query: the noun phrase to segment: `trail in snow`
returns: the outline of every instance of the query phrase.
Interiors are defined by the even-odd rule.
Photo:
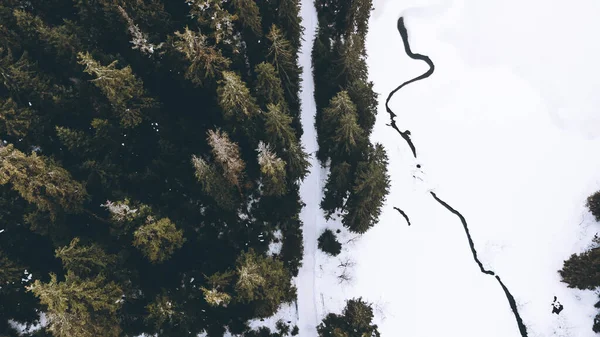
[[[394,119],[398,116],[393,112],[389,106],[389,102],[395,93],[408,84],[427,78],[434,73],[435,67],[433,63],[429,57],[421,54],[413,53],[410,47],[407,30],[404,23],[404,18],[400,17],[397,24],[397,28],[402,38],[406,54],[413,59],[425,61],[429,66],[429,70],[421,75],[403,83],[390,92],[385,103],[386,109],[390,116],[391,123],[389,125],[397,131],[407,143],[411,149],[414,157],[417,158],[416,148],[410,137],[410,131],[400,131]],[[503,290],[516,320],[521,336],[525,337],[528,336],[527,330],[519,314],[515,299],[503,282],[500,277],[490,270],[485,269],[478,257],[473,240],[470,234],[467,222],[463,215],[438,197],[434,192],[429,192],[435,200],[449,211],[457,216],[460,220],[464,228],[472,254],[474,260],[477,264],[481,272],[488,275],[494,276]],[[399,212],[408,220],[406,214],[398,208],[393,207]]]
[[[316,111],[316,105],[314,99],[314,85],[312,73],[311,51],[317,24],[317,17],[316,10],[311,0],[302,0],[301,7],[302,24],[304,29],[304,35],[300,51],[299,62],[303,69],[302,78],[302,86],[300,95],[301,109],[301,121],[304,132],[301,138],[302,143],[309,154],[311,167],[309,173],[300,186],[300,195],[305,205],[300,213],[300,217],[303,223],[303,242],[304,250],[302,267],[300,268],[296,284],[298,291],[297,299],[298,307],[298,319],[299,335],[303,337],[310,337],[317,336],[318,313],[316,296],[317,292],[315,285],[315,275],[318,228],[319,222],[325,222],[319,205],[321,198],[321,172],[320,165],[315,155],[318,148],[314,123]]]

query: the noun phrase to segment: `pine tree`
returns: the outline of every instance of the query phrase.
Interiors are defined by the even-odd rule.
[[[94,243],[88,246],[83,246],[79,245],[80,239],[76,237],[71,241],[69,245],[56,249],[55,253],[57,258],[61,259],[64,269],[70,271],[79,276],[86,276],[92,273],[97,274],[116,262],[116,257],[105,253],[98,245]]]
[[[98,276],[92,279],[81,279],[71,273],[67,273],[63,282],[58,282],[55,274],[51,274],[50,283],[43,283],[38,280],[26,288],[40,299],[41,303],[47,307],[45,311],[48,324],[48,330],[58,337],[82,337],[111,336],[118,337],[120,333],[119,323],[117,313],[121,306],[121,298],[123,293],[120,287],[113,282],[107,282],[104,276]]]
[[[224,177],[233,185],[241,189],[241,180],[244,172],[245,164],[241,158],[240,153],[240,149],[238,145],[230,140],[226,132],[223,132],[217,129],[216,131],[210,130],[208,132],[208,136],[207,140],[212,149],[213,155],[216,161],[220,166],[224,173]]]
[[[371,324],[374,316],[372,308],[370,304],[362,300],[362,298],[354,299],[348,300],[344,309],[342,315],[331,313],[327,315],[323,321],[317,328],[320,337],[380,337],[377,325]]]
[[[248,119],[258,115],[260,110],[256,103],[256,100],[252,97],[248,88],[238,75],[232,72],[225,71],[222,73],[223,79],[219,82],[220,86],[217,90],[219,100],[219,104],[226,118],[230,118],[234,117],[239,121],[247,121]]]
[[[233,186],[223,175],[218,173],[217,169],[213,164],[209,164],[205,159],[193,155],[192,159],[192,163],[194,167],[196,177],[200,183],[204,192],[215,200],[219,206],[225,209],[232,210],[236,208],[236,198],[235,194],[232,190],[231,186]]]
[[[346,162],[332,164],[329,176],[328,176],[326,184],[324,188],[324,196],[320,205],[325,213],[326,219],[330,219],[331,215],[333,215],[337,209],[341,209],[344,205],[344,201],[348,196],[352,179],[352,168],[350,164]]]
[[[260,36],[262,35],[261,19],[258,6],[254,0],[233,0],[233,5],[235,8],[236,16],[243,25],[250,28],[255,35]]]
[[[359,150],[366,147],[368,142],[363,131],[357,122],[356,113],[344,113],[338,121],[339,124],[333,137],[334,146],[336,157],[352,156]]]
[[[243,302],[252,302],[257,301],[258,309],[257,314],[261,317],[267,317],[273,314],[278,308],[281,303],[290,301],[295,295],[295,289],[290,285],[291,277],[284,267],[282,262],[274,259],[257,254],[251,249],[238,257],[236,264],[236,275],[238,279],[235,286],[238,299]]]
[[[255,89],[256,96],[259,100],[259,103],[264,107],[269,104],[273,104],[282,106],[285,105],[284,94],[281,80],[277,71],[270,63],[262,62],[255,67],[255,71],[257,78]]]
[[[340,130],[341,121],[344,116],[356,116],[356,107],[346,91],[341,91],[330,100],[328,107],[324,109],[321,117],[321,121],[318,125],[318,140],[319,144],[318,157],[323,162],[334,154],[333,151],[339,146],[336,142],[337,137],[343,136],[343,132],[349,130]],[[345,127],[349,126],[352,133],[348,136],[352,136],[357,132],[355,124],[356,117],[346,117],[346,122],[350,122]],[[355,141],[351,138],[347,140],[350,142]],[[339,129],[340,135],[336,135]]]
[[[164,45],[164,43],[156,44],[150,43],[148,39],[148,35],[142,31],[138,25],[136,25],[127,12],[122,6],[117,6],[119,12],[123,18],[126,22],[128,31],[132,38],[130,42],[132,45],[132,49],[136,50],[140,50],[143,54],[150,55],[154,54],[155,51],[161,49]]]
[[[87,196],[84,186],[80,183],[72,179],[69,173],[52,160],[39,156],[35,152],[28,156],[16,149],[12,144],[0,148],[0,185],[10,184],[13,190],[19,193],[22,198],[35,205],[40,211],[48,212],[53,219],[61,212],[79,212],[82,208],[82,204]]]
[[[195,17],[200,25],[205,27],[209,27],[213,34],[212,36],[217,44],[222,43],[229,45],[233,44],[234,34],[234,23],[238,18],[237,16],[230,13],[225,9],[220,6],[224,3],[220,0],[186,0],[186,2],[190,7],[190,14]]]
[[[156,221],[152,219],[146,224],[138,228],[134,233],[133,245],[142,251],[143,254],[153,263],[161,263],[169,259],[175,251],[182,247],[185,240],[183,236],[183,231],[175,226],[169,218],[163,218]]]
[[[152,322],[157,329],[160,329],[166,322],[173,323],[182,319],[182,313],[178,309],[174,301],[165,294],[161,294],[156,296],[154,300],[146,306],[147,314],[146,321]]]
[[[285,113],[280,105],[269,104],[267,107],[267,111],[263,114],[265,121],[265,129],[267,136],[268,142],[275,145],[278,149],[284,149],[288,148],[293,144],[297,144],[297,137],[291,125],[292,121],[292,117]]]
[[[275,67],[282,81],[282,82],[289,92],[297,92],[299,77],[301,70],[297,63],[297,57],[289,41],[285,37],[281,31],[277,26],[272,25],[267,37],[270,42],[268,58]]]
[[[351,231],[362,234],[377,223],[385,198],[389,191],[389,176],[387,172],[387,156],[381,144],[376,144],[374,148],[370,148],[368,157],[366,161],[358,163],[352,190],[347,202],[347,214],[344,215],[342,222]]]
[[[205,277],[208,284],[210,288],[201,287],[202,293],[203,291],[205,301],[212,306],[222,306],[226,307],[230,302],[232,298],[229,294],[222,290],[230,284],[231,279],[234,275],[234,273],[230,271],[225,272],[218,272],[208,277]]]
[[[288,174],[291,181],[301,180],[305,178],[309,171],[310,164],[308,160],[309,156],[305,151],[302,145],[297,143],[291,143],[288,149],[286,160],[288,164]]]
[[[21,107],[11,98],[4,100],[0,97],[0,134],[11,136],[18,138],[22,138],[29,134],[32,122],[36,117],[30,109],[26,107]]]
[[[301,16],[299,15],[301,6],[299,0],[280,0],[278,6],[278,24],[282,29],[286,36],[287,40],[289,40],[292,46],[295,51],[299,50],[300,46],[303,28],[301,25]]]
[[[286,176],[285,163],[282,159],[277,157],[271,150],[268,144],[265,144],[261,141],[258,146],[258,161],[261,169],[263,188],[263,194],[271,196],[282,196],[286,191]]]
[[[569,259],[564,262],[563,268],[559,272],[562,278],[562,282],[567,283],[570,288],[585,289],[593,290],[600,286],[600,248],[594,248],[580,254],[573,254]]]
[[[197,85],[201,85],[207,80],[214,80],[231,65],[231,61],[222,55],[221,50],[208,45],[207,38],[199,32],[195,32],[186,27],[183,32],[175,32],[176,38],[174,44],[175,49],[184,56],[189,63],[189,65],[185,73],[185,78]]]
[[[586,206],[587,206],[589,210],[592,214],[595,217],[596,221],[600,221],[600,191],[598,191],[587,198]]]
[[[125,128],[131,128],[140,124],[144,116],[143,111],[154,106],[154,100],[147,96],[141,80],[134,75],[130,66],[118,70],[117,65],[118,61],[114,61],[107,66],[103,66],[98,62],[88,53],[78,53],[79,63],[85,66],[85,72],[95,77],[91,81],[99,88],[110,102],[114,112],[119,117],[121,125]]]

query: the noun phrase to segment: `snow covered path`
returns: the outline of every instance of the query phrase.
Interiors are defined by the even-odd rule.
[[[306,337],[313,337],[317,336],[316,326],[319,320],[318,316],[315,284],[316,280],[315,275],[318,229],[319,223],[325,222],[319,206],[321,198],[321,176],[322,170],[315,155],[318,148],[314,124],[316,109],[314,98],[314,85],[312,73],[311,58],[312,45],[317,25],[317,15],[312,0],[302,0],[301,7],[302,24],[304,28],[304,33],[299,60],[300,64],[303,68],[302,81],[302,87],[300,95],[301,105],[301,121],[304,132],[301,140],[306,150],[310,155],[311,168],[309,173],[300,186],[300,195],[305,205],[302,210],[300,216],[303,223],[303,238],[304,250],[303,261],[296,282],[298,290],[298,318],[299,336]]]

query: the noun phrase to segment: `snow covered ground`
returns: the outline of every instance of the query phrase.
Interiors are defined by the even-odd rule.
[[[314,336],[314,325],[329,311],[340,312],[346,299],[359,295],[374,303],[382,336],[519,336],[518,328],[504,294],[494,278],[480,273],[473,260],[460,220],[434,201],[428,191],[433,191],[465,216],[483,265],[499,274],[515,297],[530,336],[594,336],[591,328],[596,298],[594,292],[569,289],[560,281],[557,271],[570,254],[584,250],[600,227],[584,209],[585,198],[600,187],[600,95],[596,94],[600,85],[600,48],[595,35],[600,29],[600,3],[594,0],[580,0],[568,4],[557,0],[504,1],[456,0],[406,1],[376,0],[367,41],[370,74],[381,101],[373,140],[384,144],[389,154],[392,189],[379,224],[364,236],[346,245],[341,257],[331,258],[316,250],[316,238],[325,227],[339,228],[339,222],[325,223],[317,207],[324,174],[316,165],[303,186],[306,255],[298,281],[301,336]],[[410,130],[420,158],[415,162],[407,145],[395,131],[385,125],[390,121],[383,104],[388,93],[399,84],[426,71],[426,64],[407,58],[395,25],[399,16],[405,16],[412,51],[430,56],[437,67],[432,77],[401,89],[391,102],[400,130]],[[311,118],[314,108],[304,92],[303,101],[303,120],[305,131],[303,141],[309,151],[316,150]],[[302,65],[307,69],[307,57],[315,21],[311,1],[303,1],[303,16],[307,27]],[[338,283],[346,259],[353,264],[350,281]],[[553,296],[565,306],[560,316],[551,313]],[[411,219],[411,228],[392,207],[401,207]],[[311,89],[312,79],[304,76],[304,90]],[[352,238],[343,231],[342,242]]]

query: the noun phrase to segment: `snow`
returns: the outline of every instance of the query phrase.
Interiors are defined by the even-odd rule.
[[[474,262],[460,220],[432,199],[431,190],[466,217],[481,263],[498,274],[514,296],[530,336],[595,336],[591,329],[597,297],[596,292],[568,289],[557,273],[565,259],[588,248],[599,227],[584,206],[586,197],[600,188],[600,114],[600,97],[596,92],[600,85],[600,47],[592,34],[600,30],[600,2],[581,0],[568,6],[557,0],[545,1],[411,0],[407,1],[375,0],[367,41],[369,72],[379,96],[379,112],[372,140],[384,144],[389,156],[392,188],[378,225],[358,239],[343,230],[339,235],[344,251],[337,257],[329,257],[316,248],[316,239],[325,228],[342,229],[338,220],[325,222],[318,206],[326,173],[313,158],[312,171],[301,187],[301,196],[307,205],[303,210],[305,257],[297,282],[300,336],[316,336],[315,327],[328,312],[341,312],[346,299],[360,296],[372,302],[381,336],[519,336],[518,328],[503,291],[493,277],[481,273]],[[303,18],[306,29],[300,62],[304,67],[302,102],[303,142],[309,152],[317,150],[313,125],[314,106],[309,58],[316,20],[311,1],[303,1]],[[390,121],[383,104],[388,93],[400,83],[424,73],[427,64],[406,57],[396,26],[398,17],[404,16],[412,51],[430,56],[436,66],[434,75],[400,90],[391,101],[400,130],[410,130],[417,149],[418,161],[400,136],[385,124]],[[339,283],[340,265],[348,260],[350,281]],[[558,315],[552,313],[554,295],[565,309]],[[409,227],[394,206],[406,211],[413,225]]]
[[[515,297],[530,336],[594,336],[591,328],[596,298],[594,292],[569,289],[561,282],[557,271],[568,256],[586,248],[599,227],[584,208],[585,198],[600,188],[600,119],[598,113],[600,101],[594,89],[600,87],[600,70],[595,62],[600,56],[600,48],[592,36],[599,28],[600,3],[584,0],[568,7],[557,1],[444,1],[391,1],[379,0],[370,24],[367,45],[370,75],[380,96],[379,113],[372,140],[383,143],[388,151],[392,186],[380,223],[355,243],[352,253],[356,260],[355,283],[349,293],[357,293],[374,302],[385,297],[387,320],[377,314],[382,336],[432,336],[438,334],[468,336],[519,336],[516,323],[502,290],[492,277],[481,274],[473,260],[459,219],[434,201],[428,192],[433,191],[465,216],[482,262],[499,275]],[[414,160],[407,145],[394,130],[384,124],[390,121],[383,104],[388,93],[399,84],[427,70],[426,64],[407,58],[395,25],[399,16],[405,16],[412,51],[430,56],[436,66],[434,75],[399,91],[390,102],[401,130],[409,129],[417,149],[418,161]],[[565,307],[560,315],[551,314],[554,295]],[[392,206],[402,208],[412,220],[410,228]]]
[[[300,218],[303,223],[303,240],[304,250],[302,266],[296,279],[298,309],[298,318],[299,336],[306,337],[312,337],[317,336],[316,327],[318,320],[316,308],[315,269],[315,261],[317,250],[317,232],[324,222],[323,215],[318,206],[322,196],[321,188],[322,170],[315,156],[317,150],[316,133],[314,122],[316,107],[314,99],[314,84],[312,75],[311,56],[311,50],[317,24],[317,18],[316,11],[311,0],[301,0],[301,8],[302,24],[304,28],[304,34],[299,57],[299,63],[303,67],[302,80],[302,86],[300,94],[301,108],[301,121],[304,132],[301,139],[306,151],[310,154],[310,160],[311,166],[310,171],[303,181],[300,187],[300,195],[305,205],[301,211]]]

